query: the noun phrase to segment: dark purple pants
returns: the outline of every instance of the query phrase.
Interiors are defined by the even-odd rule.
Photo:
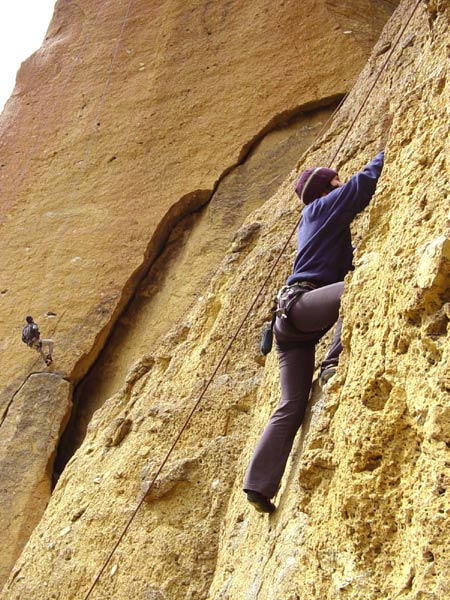
[[[256,447],[245,476],[244,489],[259,492],[271,499],[277,492],[295,436],[303,420],[309,398],[313,376],[315,357],[315,345],[338,319],[331,346],[322,364],[322,368],[331,365],[337,365],[339,355],[342,349],[340,336],[342,323],[338,317],[341,296],[344,289],[344,282],[334,284],[303,293],[290,308],[288,318],[277,318],[274,329],[279,357],[281,385],[281,402],[271,417]]]

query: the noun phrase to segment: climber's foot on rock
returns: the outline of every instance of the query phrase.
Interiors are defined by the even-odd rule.
[[[271,514],[275,511],[276,507],[267,497],[260,493],[255,491],[250,490],[246,490],[247,499],[254,507],[258,512]]]
[[[325,386],[329,381],[336,373],[337,367],[333,365],[331,365],[321,370],[319,377],[319,382],[321,387]]]

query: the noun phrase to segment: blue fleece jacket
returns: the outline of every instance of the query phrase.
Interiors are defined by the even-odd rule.
[[[368,205],[375,191],[377,182],[383,167],[384,153],[382,150],[372,161],[340,187],[335,189],[325,196],[318,198],[304,208],[298,231],[298,252],[294,263],[293,274],[288,278],[287,283],[291,284],[298,281],[310,281],[322,286],[342,281],[347,273],[352,268],[353,250],[351,240],[350,225],[355,216]]]

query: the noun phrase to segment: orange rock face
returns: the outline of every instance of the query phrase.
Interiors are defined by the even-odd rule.
[[[14,420],[32,408],[32,393],[19,406],[16,399],[27,394],[29,374],[46,371],[39,359],[19,339],[25,315],[32,314],[41,327],[42,336],[55,338],[55,361],[46,380],[46,392],[57,404],[48,403],[48,417],[59,432],[67,420],[71,394],[60,388],[78,384],[90,369],[142,279],[165,272],[161,261],[150,271],[178,223],[216,198],[215,227],[204,226],[200,251],[173,261],[184,266],[176,275],[178,300],[170,311],[162,312],[161,304],[145,317],[129,314],[156,332],[152,342],[167,331],[188,308],[196,292],[183,280],[207,281],[224,248],[250,211],[265,201],[293,165],[329,114],[318,107],[332,106],[351,86],[395,3],[358,0],[334,3],[324,1],[239,3],[235,2],[118,2],[85,0],[77,3],[57,2],[55,14],[42,48],[21,66],[15,90],[0,119],[0,185],[2,190],[0,250],[2,261],[0,288],[0,407],[3,417],[0,440]],[[44,448],[33,469],[25,489],[3,488],[0,516],[11,524],[8,534],[13,541],[11,553],[3,558],[1,577],[5,577],[27,539],[30,527],[22,525],[31,516],[35,524],[45,501],[30,508],[38,486],[50,493],[49,481],[56,445],[53,430],[33,433]],[[289,158],[283,140],[270,142],[252,181],[261,180],[263,172],[270,173],[263,190],[256,190],[248,203],[241,200],[237,211],[220,212],[220,197],[228,208],[234,195],[246,196],[249,181],[223,192],[226,175],[244,163],[269,133],[286,126],[298,141],[290,143]],[[114,358],[124,373],[146,348],[141,337],[142,351],[126,350],[123,334],[116,347],[125,346],[124,354]],[[227,232],[209,261],[205,259],[216,242],[218,228]],[[99,404],[121,385],[120,378],[100,396]],[[164,289],[165,282],[158,283],[143,293],[149,297]],[[285,151],[287,159],[277,168],[270,169]],[[11,502],[11,494],[25,495],[18,503]],[[18,454],[18,472],[24,467]],[[176,293],[166,290],[167,299]]]

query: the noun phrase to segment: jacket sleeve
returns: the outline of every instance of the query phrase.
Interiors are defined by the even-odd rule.
[[[354,175],[344,184],[339,188],[314,202],[314,210],[318,210],[325,216],[327,221],[332,221],[337,224],[348,226],[357,214],[363,210],[369,203],[375,191],[378,179],[382,171],[384,160],[384,151],[382,151],[369,163],[359,172]]]

